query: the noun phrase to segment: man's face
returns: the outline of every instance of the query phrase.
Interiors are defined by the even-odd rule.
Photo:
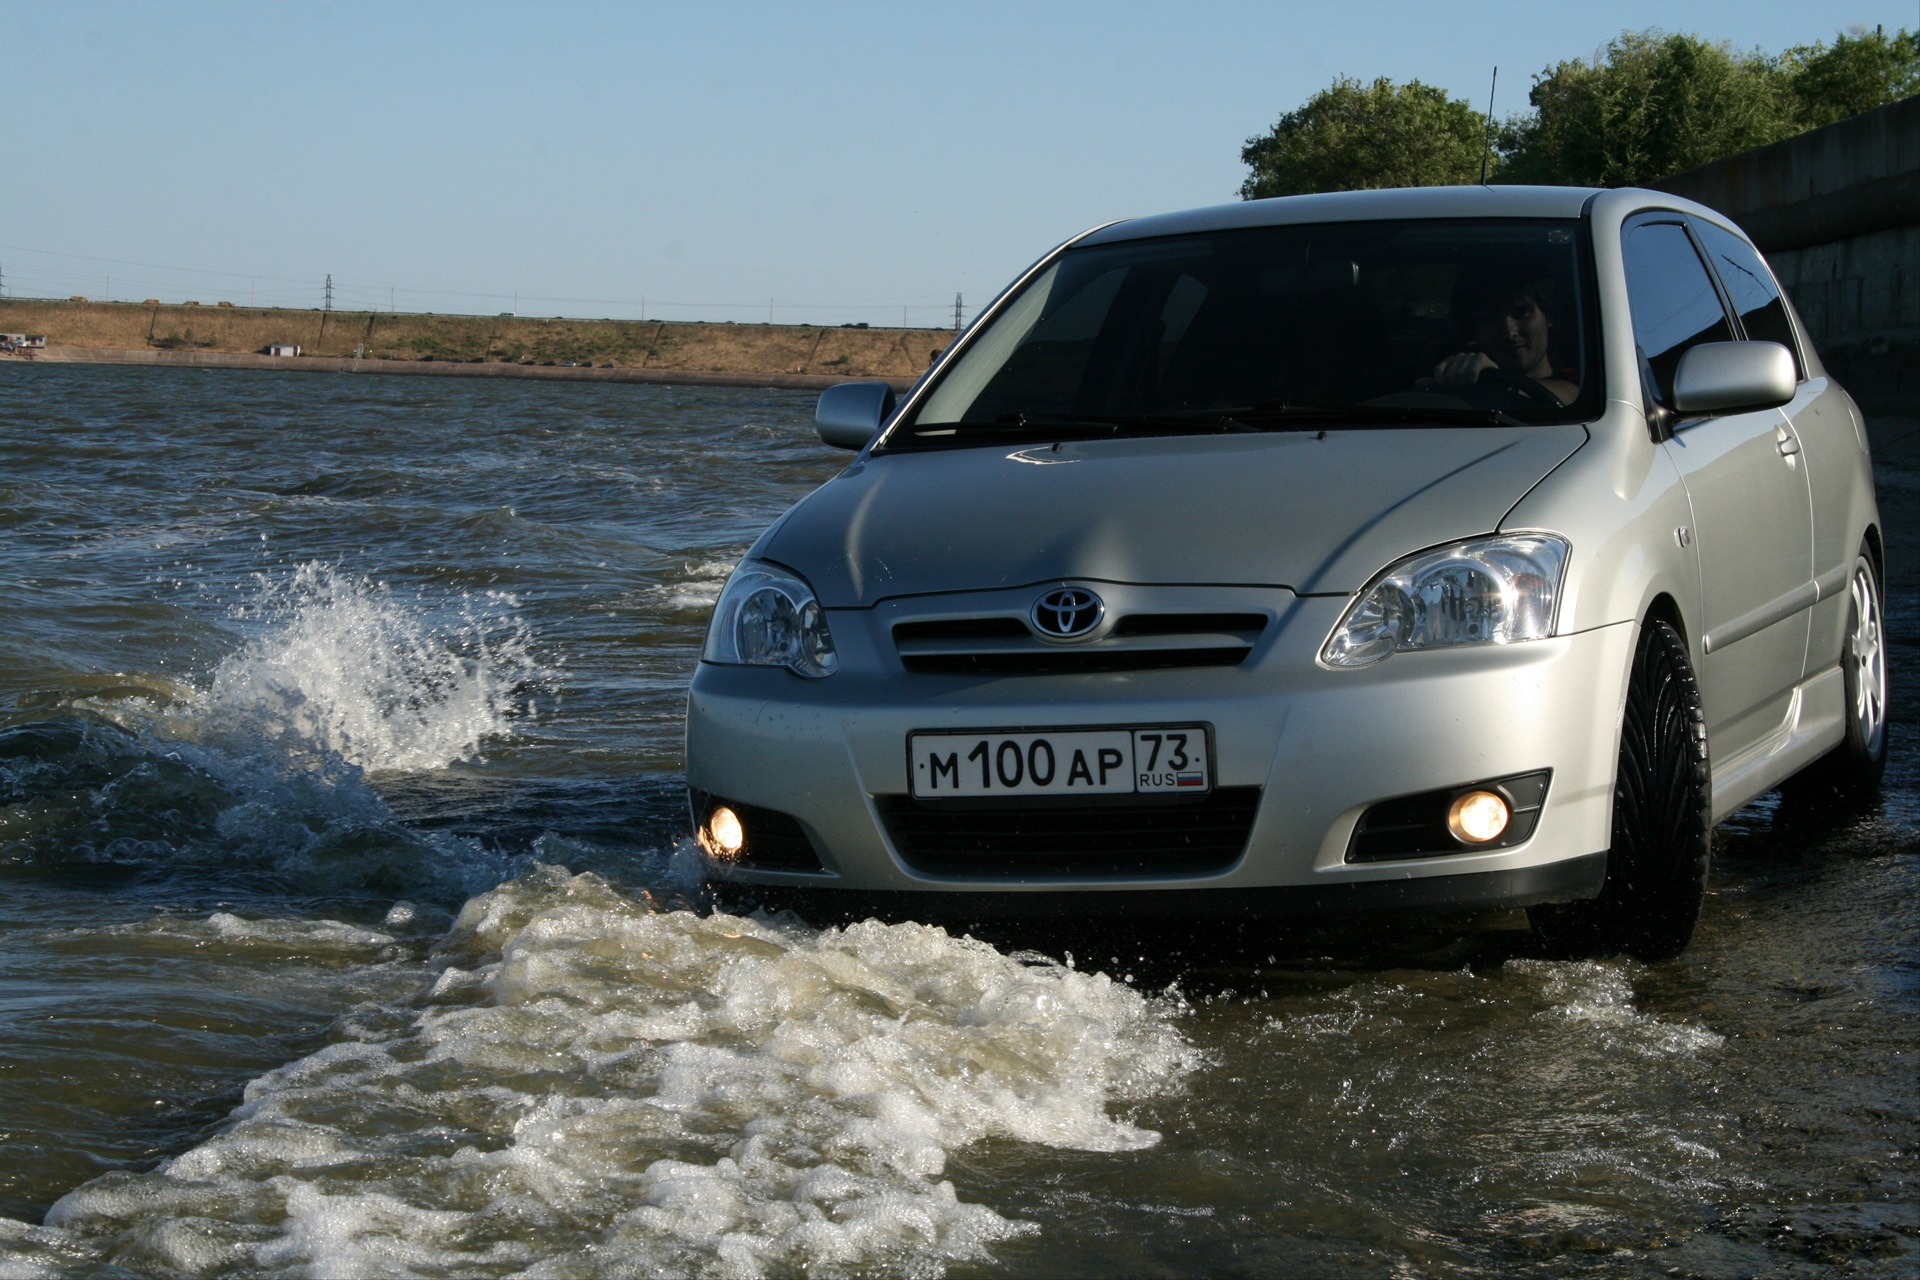
[[[1526,293],[1515,293],[1502,308],[1474,314],[1471,318],[1472,334],[1482,350],[1503,370],[1531,377],[1546,376],[1551,370],[1548,351],[1550,325],[1546,315]]]

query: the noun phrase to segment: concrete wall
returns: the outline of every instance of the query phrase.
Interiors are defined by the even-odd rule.
[[[1720,210],[1742,224],[1766,255],[1811,332],[1826,364],[1870,414],[1920,415],[1920,95],[1787,140],[1680,173],[1653,185]]]

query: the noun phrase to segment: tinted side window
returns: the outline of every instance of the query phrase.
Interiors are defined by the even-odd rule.
[[[1677,223],[1647,223],[1629,228],[1623,245],[1626,277],[1635,338],[1650,369],[1658,400],[1671,404],[1674,373],[1683,354],[1697,344],[1731,340],[1732,333],[1718,294],[1685,229]]]
[[[1075,406],[1103,326],[1127,276],[1127,268],[1116,267],[1089,278],[1070,272],[1060,272],[1046,302],[1046,311],[1022,344],[979,395],[970,416],[990,421],[1000,414],[1017,412],[1035,403]]]
[[[1780,342],[1798,357],[1789,320],[1777,286],[1756,251],[1742,239],[1711,223],[1696,220],[1693,224],[1750,339]]]

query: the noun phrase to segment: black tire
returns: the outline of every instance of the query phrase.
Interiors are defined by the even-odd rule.
[[[1624,711],[1607,870],[1601,895],[1591,900],[1529,908],[1532,929],[1553,954],[1566,956],[1628,954],[1647,961],[1671,958],[1685,949],[1695,931],[1704,900],[1710,848],[1710,778],[1704,716],[1699,691],[1683,640],[1669,624],[1655,619],[1644,626],[1638,644]]]
[[[1857,556],[1849,586],[1849,606],[1840,663],[1844,678],[1847,715],[1846,737],[1836,748],[1788,781],[1785,787],[1798,800],[1813,802],[1834,798],[1857,799],[1876,794],[1884,773],[1888,751],[1887,713],[1889,676],[1886,659],[1882,584],[1878,568],[1865,545]]]

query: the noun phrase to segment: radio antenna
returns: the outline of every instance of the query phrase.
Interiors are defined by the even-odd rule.
[[[1494,125],[1493,120],[1494,101],[1497,85],[1498,65],[1493,68],[1492,81],[1490,85],[1489,104],[1486,118],[1485,137],[1480,178],[1480,185],[1486,185],[1493,138]]]

